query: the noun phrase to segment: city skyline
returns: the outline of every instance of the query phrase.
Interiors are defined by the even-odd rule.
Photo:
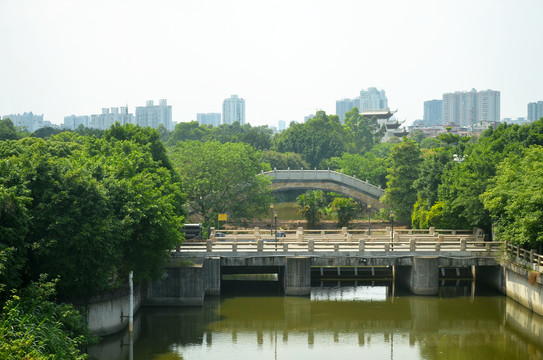
[[[302,122],[304,117],[321,109],[334,115],[336,100],[355,96],[363,89],[373,87],[386,90],[389,106],[400,120],[409,123],[423,118],[423,102],[432,99],[438,99],[445,93],[473,89],[494,89],[501,92],[501,118],[527,117],[527,103],[540,101],[543,97],[543,72],[539,71],[542,49],[536,46],[543,28],[538,16],[543,12],[543,2],[532,0],[512,2],[483,0],[475,3],[465,0],[452,3],[416,0],[412,2],[322,1],[232,1],[227,3],[218,1],[105,1],[85,2],[5,0],[0,3],[0,41],[3,55],[0,61],[0,114],[44,113],[44,120],[61,125],[65,116],[91,114],[104,107],[144,104],[147,99],[167,99],[173,108],[173,122],[196,121],[196,113],[221,113],[221,101],[235,93],[246,100],[246,122],[254,126],[277,124],[278,120],[291,119]],[[363,29],[378,29],[379,36],[372,36]]]

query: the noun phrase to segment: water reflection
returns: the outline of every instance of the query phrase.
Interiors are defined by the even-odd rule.
[[[543,359],[543,319],[503,296],[490,295],[481,290],[476,293],[470,282],[460,290],[455,286],[442,286],[440,297],[406,296],[388,286],[354,283],[341,286],[334,282],[313,288],[310,297],[263,296],[259,297],[239,296],[209,299],[203,308],[163,308],[143,309],[137,314],[135,326],[134,359],[252,359],[259,358],[293,359],[309,355],[313,359],[327,359],[339,356],[343,359],[355,358],[430,359]],[[90,354],[99,359],[128,359],[128,349],[118,340],[126,338],[120,335],[120,339],[107,339],[101,346],[91,349]]]

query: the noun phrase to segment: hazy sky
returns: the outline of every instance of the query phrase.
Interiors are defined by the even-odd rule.
[[[443,92],[491,89],[501,91],[501,117],[526,117],[528,102],[543,100],[543,0],[382,0],[328,1],[188,0],[154,1],[0,0],[0,115],[32,111],[55,123],[62,123],[65,115],[87,115],[100,113],[102,107],[128,106],[132,113],[147,100],[166,98],[173,107],[173,121],[195,121],[197,112],[221,112],[223,100],[234,93],[246,100],[246,120],[253,125],[276,124],[278,120],[299,120],[318,109],[335,114],[335,99],[356,97],[362,88],[375,87],[385,89],[391,109],[398,109],[397,118],[410,122],[423,116],[423,100],[441,99]]]

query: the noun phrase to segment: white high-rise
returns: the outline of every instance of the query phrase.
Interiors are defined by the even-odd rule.
[[[130,123],[134,123],[134,119],[133,114],[128,113],[128,107],[114,107],[110,108],[102,108],[102,114],[95,114],[91,115],[88,125],[90,128],[99,129],[105,130],[110,128],[113,124],[118,123],[121,125],[129,124]],[[66,122],[66,116],[65,118],[65,124]]]
[[[143,127],[147,127],[158,128],[159,125],[163,125],[166,129],[171,131],[173,130],[172,115],[172,109],[171,105],[167,105],[167,101],[168,100],[164,99],[159,100],[159,105],[154,105],[154,102],[152,100],[148,100],[145,107],[136,107],[136,124]]]
[[[240,98],[236,95],[231,95],[231,97],[223,101],[222,122],[224,124],[232,124],[237,121],[241,125],[245,124],[245,99]]]
[[[370,110],[377,110],[388,109],[388,100],[384,90],[379,90],[375,87],[371,87],[367,89],[360,91],[360,98],[359,111],[362,112]]]
[[[500,122],[500,92],[491,90],[477,91],[473,89],[470,91],[456,92],[443,94],[443,101],[442,105],[443,115],[443,124],[455,124],[461,126],[469,126],[477,124],[481,122]]]
[[[360,99],[358,96],[357,98],[351,99],[346,98],[341,100],[336,100],[336,116],[337,114],[339,118],[342,124],[343,123],[344,123],[345,118],[345,114],[351,110],[355,107],[359,107],[360,103]]]
[[[527,120],[530,121],[534,121],[538,120],[543,117],[543,101],[536,101],[538,102],[533,102],[528,104],[527,109],[528,109]]]
[[[26,112],[22,114],[16,114],[4,115],[2,119],[10,119],[16,127],[32,132],[37,130],[45,126],[43,118],[43,114],[41,115],[36,115],[31,112],[27,113]]]
[[[219,126],[221,123],[221,114],[219,113],[197,113],[197,122],[201,125],[210,125],[214,127]]]
[[[81,116],[77,116],[73,114],[69,116],[65,116],[64,119],[63,128],[73,130],[78,129],[79,125],[83,125],[85,127],[89,127],[90,121],[90,117],[86,115]]]

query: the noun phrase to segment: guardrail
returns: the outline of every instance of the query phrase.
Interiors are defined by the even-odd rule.
[[[516,257],[516,262],[529,267],[533,270],[538,271],[543,271],[543,255],[535,253],[535,250],[528,250],[524,249],[517,245],[506,243],[505,246],[506,252]]]
[[[305,252],[309,253],[326,252],[438,252],[470,252],[475,256],[494,256],[502,247],[502,243],[496,242],[469,241],[465,239],[457,241],[433,241],[412,239],[408,241],[399,241],[395,242],[370,240],[348,241],[337,241],[329,240],[325,241],[313,240],[298,242],[269,239],[252,240],[248,239],[226,240],[210,240],[205,241],[189,242],[178,248],[176,252],[204,252],[208,253],[219,252],[229,252],[233,253],[242,252],[262,253],[289,252]]]
[[[392,229],[388,227],[384,229],[371,229],[371,233],[366,229],[349,229],[345,228],[339,229],[315,230],[308,230],[301,227],[295,230],[281,230],[278,232],[283,242],[290,241],[296,241],[298,242],[311,240],[320,241],[357,241],[361,240],[386,241],[394,240],[394,242],[408,241],[413,238],[419,241],[459,241],[463,239],[470,241],[482,241],[484,237],[481,230],[477,229],[471,231],[467,230],[429,229],[394,229],[394,234],[391,233]],[[210,229],[210,239],[213,240],[219,239],[232,241],[236,240],[257,240],[265,238],[274,237],[270,230],[262,230],[257,227],[250,229],[220,230]]]

